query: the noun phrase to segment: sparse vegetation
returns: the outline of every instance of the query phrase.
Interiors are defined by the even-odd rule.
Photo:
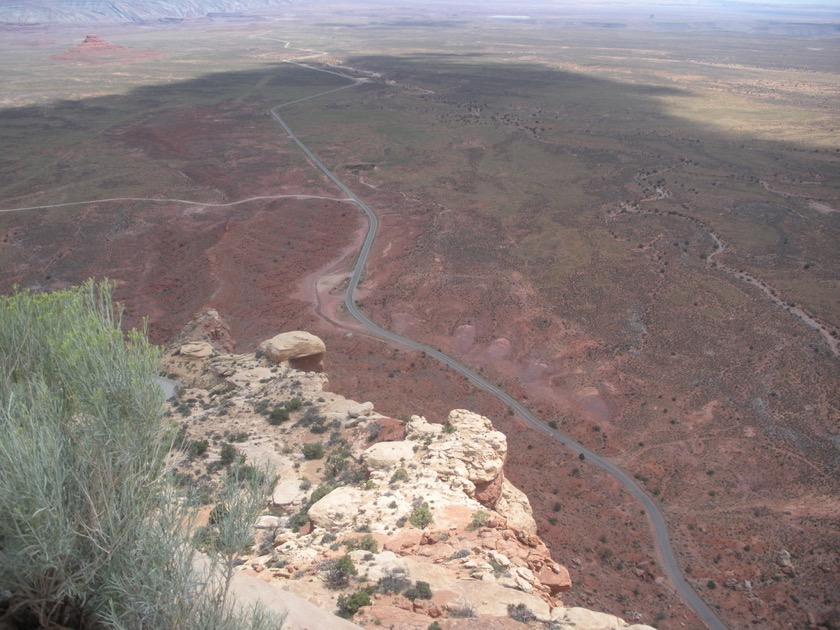
[[[474,605],[462,597],[455,604],[451,604],[448,606],[449,616],[456,618],[471,618],[476,617],[476,609]]]
[[[385,594],[398,594],[411,587],[411,580],[408,579],[402,569],[395,568],[386,570],[385,575],[379,580],[378,589]]]
[[[536,620],[536,616],[523,602],[518,604],[508,604],[507,609],[508,617],[516,621],[523,623],[527,623]]]
[[[365,536],[349,539],[344,542],[345,546],[348,552],[362,549],[372,553],[378,553],[378,544],[371,534],[366,534]]]
[[[341,557],[329,559],[322,562],[319,567],[323,575],[324,581],[328,588],[337,590],[345,588],[349,585],[350,577],[357,575],[358,571],[349,555],[345,555]]]
[[[472,531],[480,528],[485,526],[490,519],[490,515],[486,512],[482,510],[478,510],[472,514],[471,521],[467,526],[467,530]]]

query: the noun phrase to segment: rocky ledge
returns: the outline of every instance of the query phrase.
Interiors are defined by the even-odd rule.
[[[645,629],[650,626],[632,625],[611,615],[564,606],[560,595],[571,586],[568,570],[553,560],[547,547],[537,535],[528,498],[503,476],[508,442],[490,420],[467,410],[453,410],[446,419],[433,423],[419,415],[395,420],[376,413],[372,403],[358,403],[326,390],[324,373],[305,372],[289,366],[301,357],[316,355],[318,365],[325,349],[306,332],[274,337],[254,355],[232,355],[206,337],[197,342],[183,337],[163,358],[167,374],[186,386],[171,402],[171,415],[179,420],[185,434],[185,448],[177,463],[182,482],[191,484],[212,510],[214,490],[233,458],[245,458],[278,471],[278,480],[264,514],[255,525],[255,547],[240,559],[237,587],[247,589],[247,575],[261,582],[262,598],[287,592],[360,625],[412,629],[457,628]],[[313,622],[292,607],[287,627],[308,628]],[[307,339],[299,351],[283,349],[281,341]],[[265,584],[284,589],[265,596]],[[334,627],[350,627],[347,621],[334,617]],[[331,627],[320,618],[317,628]]]

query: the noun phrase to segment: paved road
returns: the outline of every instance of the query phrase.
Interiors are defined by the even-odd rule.
[[[566,446],[576,454],[582,454],[587,461],[601,468],[618,480],[644,507],[653,530],[655,542],[664,573],[685,602],[711,630],[725,630],[725,625],[685,580],[676,561],[663,515],[656,504],[630,475],[609,460],[586,448],[566,435],[547,426],[518,401],[501,388],[487,380],[474,371],[443,352],[384,329],[366,317],[356,304],[355,294],[362,277],[379,225],[379,220],[373,210],[333,173],[294,133],[278,113],[282,108],[342,89],[337,88],[299,100],[279,105],[269,110],[272,116],[316,167],[363,210],[369,221],[369,228],[351,276],[344,300],[347,311],[358,321],[380,337],[410,348],[424,352],[464,376],[476,386],[496,397],[507,405],[534,429]],[[358,85],[359,80],[346,76],[352,83],[347,88]],[[305,65],[314,71],[320,69]]]

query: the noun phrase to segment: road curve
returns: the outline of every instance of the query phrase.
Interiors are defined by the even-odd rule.
[[[378,218],[374,211],[345,184],[297,137],[278,112],[282,108],[343,89],[336,88],[298,100],[281,104],[269,110],[271,115],[316,167],[360,208],[368,218],[369,228],[355,264],[344,298],[344,304],[348,312],[359,322],[379,337],[425,353],[464,376],[477,387],[489,393],[506,404],[523,420],[534,429],[563,444],[575,453],[580,455],[612,476],[642,504],[653,529],[655,543],[664,573],[684,601],[711,630],[726,630],[725,626],[711,608],[706,604],[686,581],[679,568],[671,544],[666,524],[662,513],[656,504],[631,476],[609,460],[586,448],[568,436],[547,426],[515,398],[474,371],[443,352],[384,329],[366,317],[356,304],[355,295],[374,242],[379,224]],[[360,83],[358,79],[345,75],[341,75],[353,82],[344,88],[354,87]],[[302,66],[313,70],[340,74],[310,66]]]

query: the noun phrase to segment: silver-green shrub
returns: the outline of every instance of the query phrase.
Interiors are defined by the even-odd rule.
[[[202,629],[277,628],[283,621],[259,611],[240,611],[228,601],[229,553],[217,554],[209,572],[196,573],[195,551],[190,538],[190,513],[173,489],[165,463],[174,431],[162,422],[163,394],[156,378],[158,352],[139,330],[123,335],[108,285],[89,282],[78,288],[49,294],[22,292],[0,297],[0,591],[12,592],[0,609],[0,617],[35,627],[189,628]],[[243,491],[264,492],[254,482]]]

